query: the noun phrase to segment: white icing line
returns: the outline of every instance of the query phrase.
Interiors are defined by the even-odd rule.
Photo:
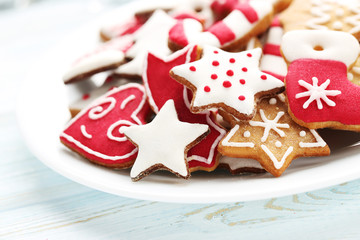
[[[76,140],[72,137],[64,133],[63,132],[60,136],[65,138],[68,141],[73,143],[78,147],[82,149],[86,152],[95,156],[103,159],[115,161],[118,160],[125,159],[135,154],[138,150],[137,148],[133,148],[135,149],[131,152],[121,156],[110,156],[100,153],[89,148],[78,141]]]
[[[326,145],[326,143],[314,129],[310,129],[310,131],[313,135],[315,138],[317,142],[315,143],[307,143],[301,142],[300,141],[299,146],[303,148],[318,147],[325,147]]]
[[[121,110],[125,109],[125,108],[128,103],[136,98],[135,95],[130,95],[130,96],[123,100],[123,102],[121,104],[120,109],[123,109]]]
[[[86,131],[86,126],[85,125],[81,125],[80,128],[82,135],[87,138],[89,139],[93,138],[91,137],[93,136]]]
[[[104,110],[102,106],[97,106],[91,109],[88,114],[89,118],[93,120],[96,120],[101,118],[108,114],[114,108],[116,104],[116,99],[112,97],[107,98],[103,99],[97,104],[111,103],[110,104],[108,108]]]
[[[223,146],[236,147],[248,147],[253,148],[255,146],[254,143],[250,142],[241,142],[243,143],[237,142],[229,142],[230,140],[234,135],[239,128],[241,126],[237,125],[233,127],[225,138],[223,139],[222,144]]]
[[[115,137],[112,133],[114,129],[120,125],[124,125],[128,126],[137,125],[129,121],[125,120],[119,120],[111,125],[108,129],[107,133],[107,137],[112,140],[120,142],[124,142],[128,140],[127,139],[126,136],[120,137]],[[121,133],[120,131],[120,127],[119,130],[120,134]]]
[[[270,158],[274,164],[274,166],[276,169],[280,169],[283,165],[285,162],[286,158],[290,155],[293,150],[293,147],[291,146],[289,147],[283,156],[281,160],[282,161],[278,161],[276,157],[274,155],[265,145],[261,145],[261,147],[263,150]]]

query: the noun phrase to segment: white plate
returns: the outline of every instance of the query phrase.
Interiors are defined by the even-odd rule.
[[[26,142],[33,153],[44,163],[55,171],[72,180],[87,186],[106,192],[122,196],[148,200],[189,203],[204,203],[227,202],[256,200],[276,197],[304,192],[326,187],[355,179],[360,177],[360,146],[356,144],[360,138],[360,134],[337,131],[325,132],[325,134],[335,136],[336,140],[330,138],[335,149],[330,157],[299,159],[295,160],[290,168],[279,178],[272,177],[268,174],[241,176],[232,176],[225,171],[217,171],[210,173],[194,173],[191,179],[187,181],[166,173],[155,173],[139,182],[133,183],[130,178],[128,170],[116,171],[97,166],[90,163],[67,150],[61,145],[58,136],[64,125],[70,118],[67,106],[68,96],[61,77],[68,63],[86,49],[93,45],[98,38],[97,29],[103,22],[115,17],[127,16],[142,3],[136,2],[112,13],[72,35],[58,46],[33,67],[33,71],[29,73],[20,93],[18,105],[18,120]],[[93,42],[88,40],[93,38]]]

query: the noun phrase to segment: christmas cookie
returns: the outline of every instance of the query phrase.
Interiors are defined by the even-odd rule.
[[[125,77],[140,78],[143,72],[144,62],[149,51],[161,56],[166,56],[172,53],[171,52],[168,47],[167,44],[168,33],[170,29],[177,21],[171,17],[161,10],[157,10],[151,17],[134,35],[135,43],[131,47],[126,53],[126,57],[131,59],[130,61],[116,69],[115,73],[121,76]]]
[[[287,72],[287,67],[286,63],[281,54],[280,50],[280,46],[283,34],[283,30],[280,24],[278,17],[275,17],[272,22],[267,35],[266,42],[263,49],[263,56],[260,63],[260,69],[264,72],[269,74],[283,81]]]
[[[286,90],[289,106],[289,112],[297,123],[304,126],[312,129],[329,127],[334,128],[348,130],[360,131],[360,86],[353,84],[347,77],[348,69],[350,69],[358,57],[360,51],[359,42],[351,34],[343,32],[324,30],[299,30],[289,32],[285,34],[281,45],[281,49],[287,62],[289,63],[288,73],[286,77]]]
[[[185,85],[193,91],[194,95],[191,105],[191,111],[195,113],[199,113],[205,110],[214,108],[223,109],[239,119],[251,119],[256,111],[256,105],[258,100],[263,97],[274,95],[284,90],[284,85],[282,81],[268,74],[264,73],[259,70],[259,62],[262,52],[260,48],[236,53],[230,53],[211,46],[205,46],[203,50],[203,55],[200,60],[174,67],[170,72],[170,75],[179,82]]]
[[[281,21],[284,26],[285,32],[293,30],[307,29],[312,30],[331,30],[342,31],[350,33],[358,39],[360,38],[360,23],[359,19],[360,7],[360,2],[356,0],[355,1],[349,0],[294,0],[290,7],[281,14]]]
[[[184,122],[205,124],[209,126],[210,132],[202,141],[188,151],[186,159],[188,161],[190,172],[201,170],[212,171],[217,167],[219,155],[217,149],[218,144],[225,134],[225,130],[216,123],[214,114],[208,111],[201,114],[193,114],[190,110],[190,102],[193,94],[184,86],[173,79],[169,75],[169,71],[175,66],[195,61],[198,57],[198,50],[196,46],[189,46],[185,48],[165,58],[165,59],[158,57],[151,53],[148,54],[145,68],[143,78],[150,105],[156,114],[169,99],[173,100],[177,111],[179,120]]]
[[[287,107],[282,98],[275,97],[261,100],[258,106],[259,110],[253,119],[248,122],[232,121],[233,127],[220,143],[218,147],[219,151],[224,155],[231,157],[250,158],[257,160],[265,170],[277,177],[281,175],[295,158],[310,156],[320,156],[329,155],[330,151],[327,145],[315,130],[310,130],[295,123],[287,112]]]
[[[172,100],[168,100],[162,107],[152,122],[145,125],[139,126],[122,127],[120,131],[124,133],[139,149],[139,153],[131,170],[130,174],[133,181],[137,181],[153,172],[161,169],[170,171],[178,176],[186,179],[190,177],[190,173],[188,168],[188,164],[185,156],[189,149],[201,140],[208,133],[209,129],[208,125],[200,124],[193,124],[179,121],[174,103]]]
[[[84,55],[75,61],[67,71],[63,77],[65,84],[71,83],[85,79],[97,73],[116,68],[125,62],[125,53],[132,45],[133,41],[131,37],[125,37],[121,38],[112,40],[101,45],[94,51],[88,53]]]
[[[147,105],[143,85],[131,83],[112,90],[108,92],[103,96],[95,100],[90,106],[83,110],[74,118],[69,122],[60,136],[60,139],[63,144],[75,152],[81,155],[90,161],[97,164],[112,168],[129,168],[133,163],[137,154],[137,149],[123,134],[119,129],[123,126],[128,126],[146,124],[145,120],[150,110],[148,103]]]
[[[208,45],[214,46],[229,51],[235,51],[242,48],[251,38],[265,31],[271,22],[273,11],[271,3],[264,1],[251,1],[248,3],[240,3],[234,6],[234,9],[224,19],[217,22],[204,31],[202,24],[194,19],[185,19],[176,23],[169,32],[169,47],[174,51],[182,48],[189,44],[196,44],[201,46]]]

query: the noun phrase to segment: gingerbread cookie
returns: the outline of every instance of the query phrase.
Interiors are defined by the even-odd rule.
[[[177,114],[173,100],[168,100],[162,107],[152,122],[145,125],[139,126],[122,127],[120,131],[124,133],[135,145],[139,147],[139,153],[131,170],[130,174],[133,181],[137,181],[151,173],[158,170],[167,170],[177,175],[178,176],[186,179],[190,177],[190,173],[188,168],[188,164],[185,156],[188,150],[201,140],[208,133],[209,129],[208,125],[200,124],[193,124],[179,121],[177,115]]]
[[[178,50],[189,44],[196,44],[200,46],[209,45],[230,51],[235,51],[242,48],[251,38],[265,31],[271,22],[273,11],[271,3],[264,1],[251,1],[248,3],[240,3],[234,6],[234,9],[224,19],[217,22],[204,31],[201,23],[193,19],[185,19],[176,23],[169,32],[169,47],[174,51]]]
[[[342,31],[350,33],[358,39],[360,38],[360,23],[359,19],[360,9],[360,1],[338,0],[294,0],[290,7],[281,14],[281,21],[284,26],[285,32],[293,30],[309,29],[318,30],[331,30]]]
[[[198,50],[196,46],[189,46],[163,59],[151,53],[148,54],[143,78],[150,105],[156,114],[169,99],[173,100],[177,111],[179,120],[184,122],[205,124],[209,126],[210,132],[202,141],[188,151],[187,156],[190,172],[201,170],[212,171],[217,167],[219,155],[217,149],[218,144],[225,134],[225,130],[216,123],[214,114],[208,111],[201,114],[194,114],[189,110],[192,96],[191,92],[184,86],[173,79],[169,75],[169,71],[175,66],[183,64],[197,60],[198,56]]]
[[[253,119],[248,122],[232,121],[233,127],[221,142],[218,147],[219,151],[224,155],[232,157],[251,158],[257,160],[265,170],[277,177],[281,175],[295,158],[310,156],[322,156],[331,154],[329,148],[315,130],[310,130],[295,123],[287,112],[287,107],[282,98],[277,97],[264,99],[258,105],[259,110]]]
[[[120,127],[145,124],[145,120],[150,110],[149,106],[146,101],[143,85],[131,83],[112,90],[108,92],[103,96],[95,100],[90,106],[83,110],[74,118],[69,122],[60,136],[61,142],[70,149],[94,163],[111,168],[129,168],[133,163],[137,154],[137,148],[119,131]]]
[[[281,54],[280,50],[280,46],[283,34],[283,30],[278,17],[276,16],[273,20],[271,25],[269,29],[265,44],[263,50],[263,56],[260,63],[260,69],[264,72],[269,74],[283,81],[286,75],[287,71],[287,65]]]
[[[263,97],[274,95],[284,90],[284,86],[283,82],[274,77],[259,70],[259,60],[261,56],[261,49],[259,48],[238,53],[230,53],[211,46],[205,46],[203,50],[203,55],[201,59],[192,63],[189,63],[174,67],[170,72],[170,75],[179,82],[185,85],[193,91],[194,95],[191,105],[191,111],[195,113],[199,113],[207,109],[217,108],[223,109],[239,119],[251,119],[255,113],[257,100]]]
[[[132,45],[133,41],[131,37],[124,37],[122,38],[113,40],[105,43],[99,46],[96,50],[86,54],[81,57],[74,62],[64,75],[63,79],[66,84],[72,83],[78,81],[83,80],[97,73],[116,68],[125,62],[125,53]]]
[[[169,55],[171,52],[167,46],[168,33],[170,29],[177,21],[171,17],[161,10],[157,10],[151,17],[134,35],[135,42],[132,46],[126,53],[126,57],[132,59],[127,63],[122,65],[114,72],[117,74],[124,77],[140,78],[143,72],[144,62],[146,58],[148,51],[152,51],[158,55],[165,56]]]
[[[286,90],[289,106],[289,112],[298,124],[314,129],[327,127],[348,130],[360,131],[360,110],[358,106],[360,105],[360,86],[354,84],[349,81],[347,77],[347,73],[358,57],[360,50],[359,42],[351,34],[343,32],[324,30],[299,30],[286,33],[283,38],[281,49],[287,62],[289,63],[288,73],[286,77]]]

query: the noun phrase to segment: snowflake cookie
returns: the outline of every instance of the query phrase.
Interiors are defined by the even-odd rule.
[[[218,108],[225,110],[239,119],[251,119],[256,111],[255,107],[258,100],[263,97],[274,95],[284,90],[284,83],[280,80],[259,70],[259,62],[262,52],[260,48],[250,50],[237,53],[230,53],[211,46],[205,46],[203,50],[203,55],[200,60],[174,67],[170,72],[170,75],[179,82],[185,85],[193,91],[194,95],[191,105],[191,111],[195,113],[201,112],[207,109]]]
[[[327,145],[315,130],[310,130],[295,123],[287,112],[287,107],[282,94],[278,97],[262,99],[259,105],[259,110],[253,119],[248,122],[235,121],[232,117],[231,124],[233,127],[221,142],[218,147],[219,151],[224,155],[231,157],[251,158],[257,160],[265,170],[277,177],[281,175],[295,158],[310,156],[320,156],[329,155],[330,151]]]
[[[190,173],[188,168],[188,164],[185,157],[188,150],[209,133],[209,127],[205,124],[195,124],[179,121],[177,115],[175,105],[173,100],[168,100],[162,107],[152,122],[145,125],[137,126],[123,127],[119,130],[124,133],[139,149],[139,153],[131,170],[130,174],[133,181],[137,181],[155,171],[162,169],[170,171],[178,176],[186,179],[190,177]]]
[[[299,30],[286,33],[283,38],[281,49],[287,62],[289,63],[288,73],[286,77],[286,90],[289,107],[289,112],[297,123],[304,126],[312,129],[329,127],[334,128],[348,130],[360,131],[360,87],[349,81],[348,76],[348,70],[351,68],[358,57],[360,50],[359,42],[351,34],[343,32],[324,30]]]

